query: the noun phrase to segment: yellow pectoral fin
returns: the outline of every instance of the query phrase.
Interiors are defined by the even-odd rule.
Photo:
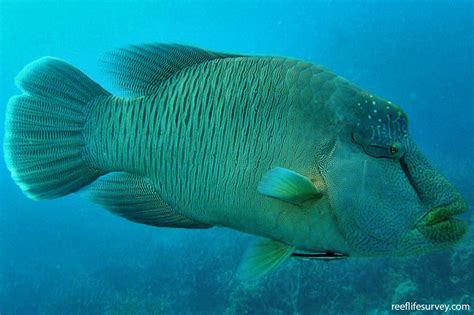
[[[322,195],[322,193],[309,178],[288,169],[278,167],[271,170],[263,177],[258,186],[258,190],[261,194],[276,198],[299,206],[308,201],[319,199]]]

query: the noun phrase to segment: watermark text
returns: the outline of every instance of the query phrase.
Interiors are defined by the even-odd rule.
[[[431,304],[425,303],[409,302],[399,304],[391,304],[391,311],[436,311],[440,312],[461,311],[470,311],[472,307],[468,304]]]

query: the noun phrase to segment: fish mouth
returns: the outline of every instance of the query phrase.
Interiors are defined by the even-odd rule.
[[[429,211],[415,226],[427,239],[435,242],[446,243],[454,243],[459,241],[466,234],[468,226],[467,222],[453,217],[454,216],[465,212],[468,208],[466,203],[461,197],[458,200],[448,205],[436,207]]]

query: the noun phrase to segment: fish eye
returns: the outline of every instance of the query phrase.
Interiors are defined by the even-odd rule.
[[[400,158],[403,154],[400,142],[395,142],[391,144],[389,148],[389,153],[395,158]]]
[[[356,134],[352,132],[352,141],[362,147],[365,153],[375,158],[399,159],[403,157],[404,153],[404,150],[401,143],[397,141],[393,142],[390,144],[377,144],[375,143],[367,144],[362,141],[358,140]]]

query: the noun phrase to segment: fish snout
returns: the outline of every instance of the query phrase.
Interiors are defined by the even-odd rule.
[[[436,207],[427,212],[425,216],[416,224],[415,228],[419,230],[428,240],[436,242],[450,242],[454,243],[459,241],[466,234],[468,226],[467,222],[463,220],[452,217],[465,212],[468,208],[467,204],[463,198],[459,197],[458,199],[450,204]]]

